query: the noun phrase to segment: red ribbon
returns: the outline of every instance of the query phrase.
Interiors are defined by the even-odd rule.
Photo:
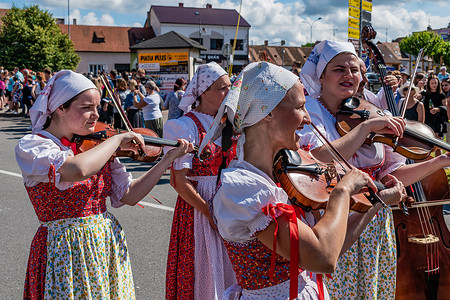
[[[63,145],[67,147],[70,147],[74,154],[75,155],[79,154],[78,153],[77,147],[76,144],[77,143],[71,142],[65,137],[62,137],[64,138],[60,138],[62,139],[60,140]]]
[[[277,203],[275,206],[270,204],[262,209],[262,210],[265,215],[269,215],[273,218],[275,222],[275,226],[273,246],[271,261],[271,265],[269,274],[273,281],[275,269],[276,245],[278,229],[278,223],[276,217],[276,210],[281,211],[281,215],[285,217],[289,221],[290,237],[290,276],[291,274],[290,283],[290,300],[297,298],[298,294],[299,259],[299,239],[297,219],[297,212],[301,215],[305,215],[299,207],[294,207],[290,205],[282,203]]]

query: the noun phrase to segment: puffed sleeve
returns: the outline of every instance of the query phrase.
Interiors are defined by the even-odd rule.
[[[400,167],[406,163],[406,158],[398,153],[393,151],[393,150],[390,146],[384,145],[385,156],[383,165],[380,171],[377,176],[376,180],[380,180],[388,174],[389,174],[396,170]]]
[[[61,181],[61,175],[58,171],[60,167],[64,164],[68,156],[73,156],[72,150],[61,150],[59,146],[53,141],[51,139],[29,134],[23,137],[15,148],[16,160],[21,170],[25,185],[29,187],[34,186],[41,182],[49,182],[49,171],[52,164],[55,168],[55,185],[58,189],[63,190],[70,188],[73,184],[73,182],[69,182]]]
[[[285,192],[272,183],[270,183],[265,178],[247,170],[231,168],[223,171],[221,179],[221,185],[213,200],[213,210],[219,232],[226,241],[241,243],[254,239],[256,233],[265,229],[273,221],[272,217],[264,214],[262,209],[269,204],[275,204],[279,202],[287,203],[288,198]],[[277,211],[276,218],[280,215]]]
[[[171,119],[166,121],[163,128],[163,137],[166,139],[173,140],[175,141],[182,138],[196,145],[198,144],[198,134],[196,126],[194,122],[190,118],[186,117],[182,117],[177,119]],[[173,166],[175,170],[188,169],[192,169],[192,162],[193,154],[187,154],[173,161]],[[163,147],[165,153],[173,147]]]
[[[110,198],[111,202],[111,206],[115,208],[120,207],[125,204],[120,201],[127,190],[131,184],[133,180],[131,173],[127,172],[124,166],[118,161],[117,157],[111,164],[112,188]]]

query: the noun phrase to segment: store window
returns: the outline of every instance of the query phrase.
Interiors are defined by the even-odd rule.
[[[244,50],[244,40],[240,39],[237,39],[236,42],[236,46],[235,50]],[[230,42],[231,46],[235,45],[234,44],[234,39],[231,39]]]
[[[210,49],[213,50],[221,50],[223,46],[223,39],[211,39],[210,42]]]

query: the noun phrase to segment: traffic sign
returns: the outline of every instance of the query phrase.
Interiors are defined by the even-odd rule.
[[[357,51],[359,50],[359,40],[357,39],[353,39],[349,38],[348,41],[348,42],[352,43]]]
[[[359,39],[360,37],[360,33],[359,29],[349,28],[348,29],[348,37],[354,39]]]
[[[360,0],[349,0],[349,5],[355,7],[359,8],[360,6]]]
[[[360,10],[359,8],[349,7],[349,16],[352,17],[359,19],[360,17]]]
[[[360,24],[359,19],[354,19],[356,18],[349,17],[348,20],[348,27],[357,29],[361,28],[359,26]]]
[[[362,3],[362,9],[366,11],[371,12],[372,10],[372,3],[367,1],[365,1],[363,0]]]

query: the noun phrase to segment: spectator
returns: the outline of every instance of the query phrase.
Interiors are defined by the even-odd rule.
[[[52,72],[50,68],[45,68],[43,72],[44,72],[44,79],[46,80],[44,80],[46,84],[47,84],[47,83],[50,79],[52,76]]]
[[[156,91],[156,85],[153,81],[149,80],[145,85],[147,93],[146,97],[139,91],[135,89],[133,96],[134,96],[133,100],[134,106],[138,108],[142,108],[145,127],[150,129],[157,133],[159,137],[162,137],[163,131],[163,121],[162,114],[160,109],[160,105],[161,99],[159,95]],[[137,98],[138,94],[141,100],[138,102]]]
[[[118,105],[120,105],[124,110],[124,103],[127,96],[130,92],[131,91],[127,89],[127,83],[125,79],[121,78],[117,79],[117,84],[116,91],[118,96],[117,98],[119,101]],[[115,110],[114,115],[114,128],[118,128],[125,129],[125,126],[118,110]]]
[[[2,111],[4,106],[6,103],[5,94],[6,86],[5,82],[6,78],[5,73],[4,75],[5,71],[4,73],[3,69],[0,75],[0,111]]]
[[[411,89],[411,93],[406,101],[407,92],[409,88],[409,84],[406,84],[399,89],[399,94],[403,97],[400,101],[400,112],[402,107],[406,102],[405,118],[410,120],[417,121],[424,123],[425,119],[425,115],[424,106],[420,101],[415,98],[416,95],[419,94],[419,88],[413,85]]]
[[[22,81],[15,75],[13,79],[14,81],[13,89],[11,95],[12,93],[12,99],[10,107],[10,112],[13,114],[18,114],[18,111],[20,100],[22,96],[22,92],[23,88]],[[16,74],[19,73],[21,72],[16,72]]]
[[[163,106],[163,109],[167,109],[169,110],[168,115],[168,119],[176,119],[182,116],[183,112],[178,106],[183,95],[187,84],[187,82],[184,78],[180,77],[175,82],[174,88],[173,92],[169,93],[167,96]]]
[[[449,73],[447,73],[447,68],[444,66],[443,65],[440,69],[440,71],[438,75],[439,82],[440,81],[442,81],[444,79],[449,78]]]
[[[145,86],[146,82],[147,84],[148,78],[146,77],[146,73],[144,69],[140,68],[138,69],[136,74],[139,79],[140,79],[141,83]]]
[[[134,95],[134,91],[138,89],[137,83],[135,79],[131,79],[128,85],[130,93],[126,96],[124,106],[125,111],[126,109],[128,119],[130,122],[133,128],[139,127],[143,127],[142,122],[142,120],[138,108],[134,106],[133,99]],[[138,100],[138,103],[141,99],[137,96],[140,99],[136,99]]]
[[[35,101],[39,95],[41,91],[42,91],[46,84],[44,80],[44,77],[42,73],[38,73],[36,77],[37,78],[36,82],[37,81],[32,91],[33,98]]]

